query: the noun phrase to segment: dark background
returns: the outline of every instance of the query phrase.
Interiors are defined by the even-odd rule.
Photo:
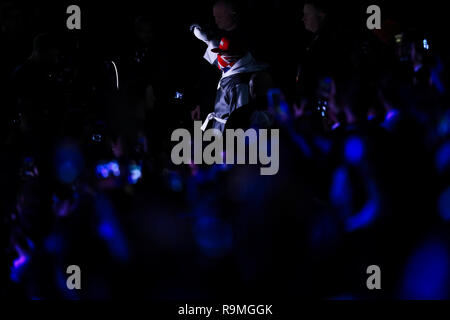
[[[189,32],[189,26],[194,22],[215,27],[212,11],[212,0],[191,1],[131,1],[41,1],[32,3],[16,1],[13,3],[23,8],[23,15],[15,18],[18,33],[16,39],[17,46],[2,48],[2,55],[10,53],[19,64],[31,54],[33,36],[42,32],[55,31],[67,32],[68,40],[73,33],[66,29],[66,20],[69,15],[65,13],[68,5],[75,4],[81,7],[82,34],[88,41],[91,54],[102,57],[114,57],[126,46],[133,31],[133,21],[136,16],[142,15],[151,17],[155,22],[155,32],[160,38],[168,57],[182,63],[183,68],[175,68],[178,77],[194,72],[201,58],[204,48]],[[289,62],[296,63],[295,56],[299,47],[303,45],[304,29],[301,21],[303,1],[272,0],[242,1],[244,12],[244,20],[251,34],[255,56],[287,71]],[[448,52],[448,43],[445,38],[448,29],[446,25],[447,18],[444,3],[437,1],[418,2],[404,1],[336,1],[333,5],[333,14],[341,26],[353,31],[364,30],[367,17],[366,11],[367,5],[376,4],[380,6],[383,20],[392,19],[400,23],[403,28],[416,28],[430,35],[433,49]],[[1,1],[2,6],[12,1]]]

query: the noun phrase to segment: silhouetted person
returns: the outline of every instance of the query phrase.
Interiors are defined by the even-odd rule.
[[[340,63],[338,56],[342,48],[336,46],[336,41],[334,33],[330,24],[329,12],[329,8],[325,2],[312,0],[305,3],[303,10],[303,21],[305,29],[311,33],[312,39],[306,47],[300,60],[300,64],[298,68],[297,81],[300,98],[306,100],[311,104],[315,104],[316,92],[320,78],[332,74],[333,70],[336,66],[336,63]]]
[[[273,82],[270,75],[266,72],[258,72],[253,74],[249,83],[250,103],[236,110],[230,117],[226,124],[225,129],[243,129],[245,130],[250,128],[261,129],[266,129],[272,127],[274,120],[267,110],[267,96],[268,92],[273,86]]]
[[[62,85],[59,81],[58,76],[60,57],[61,52],[59,38],[53,34],[46,33],[36,36],[34,40],[32,53],[25,63],[18,67],[13,74],[13,88],[18,111],[23,113],[26,131],[29,130],[46,131],[51,130],[49,124],[54,125],[60,118],[64,110],[64,100],[62,94]]]

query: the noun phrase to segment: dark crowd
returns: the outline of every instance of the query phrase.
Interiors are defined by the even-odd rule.
[[[134,1],[119,4],[78,2],[81,9],[81,30],[66,29],[66,8],[71,4],[0,2],[1,171],[0,232],[0,297],[4,299],[89,299],[138,298],[166,301],[238,299],[450,299],[450,153],[449,52],[445,37],[445,14],[434,4],[419,6],[380,2],[382,29],[367,29],[367,4],[314,0],[289,4],[282,0],[161,2],[162,9]],[[215,108],[221,76],[234,62],[225,59],[213,67],[204,58],[207,41],[227,39],[262,68],[248,69],[230,88],[230,95],[246,94],[246,103],[230,108],[225,128],[279,129],[279,172],[272,176],[260,176],[260,165],[173,165],[171,133],[178,127],[193,131],[195,121],[203,121]],[[72,264],[81,268],[81,290],[68,290],[66,268]],[[368,266],[380,266],[382,290],[367,290]]]

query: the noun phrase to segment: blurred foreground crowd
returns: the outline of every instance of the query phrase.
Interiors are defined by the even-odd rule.
[[[206,35],[220,39],[225,36],[248,45],[247,50],[269,67],[264,71],[248,74],[249,103],[232,112],[226,126],[236,128],[267,128],[280,130],[278,175],[262,177],[257,165],[174,165],[171,161],[171,133],[178,128],[193,129],[193,120],[203,120],[214,108],[214,98],[221,71],[200,59],[204,48],[189,32],[189,27],[179,31],[189,44],[168,52],[150,17],[135,16],[125,42],[114,54],[94,53],[95,42],[81,32],[32,34],[23,27],[26,19],[20,7],[5,1],[0,8],[2,55],[1,67],[2,107],[1,141],[0,264],[0,296],[4,298],[63,299],[145,298],[157,300],[198,300],[229,298],[409,299],[450,299],[450,121],[448,56],[434,48],[433,36],[403,26],[393,20],[384,20],[381,30],[341,28],[332,8],[324,1],[307,1],[298,15],[305,31],[291,64],[285,63],[282,48],[255,39],[237,3],[220,1],[212,5],[216,26],[201,26]],[[379,265],[382,272],[382,293],[369,291],[366,286],[367,266]],[[78,265],[82,271],[82,291],[66,289],[67,266]]]

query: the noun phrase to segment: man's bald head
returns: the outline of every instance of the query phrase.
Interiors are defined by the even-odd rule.
[[[220,0],[215,3],[213,9],[213,13],[217,27],[221,30],[230,31],[234,30],[237,26],[238,22],[237,17],[238,17],[237,13],[236,6],[232,1],[226,0]]]

